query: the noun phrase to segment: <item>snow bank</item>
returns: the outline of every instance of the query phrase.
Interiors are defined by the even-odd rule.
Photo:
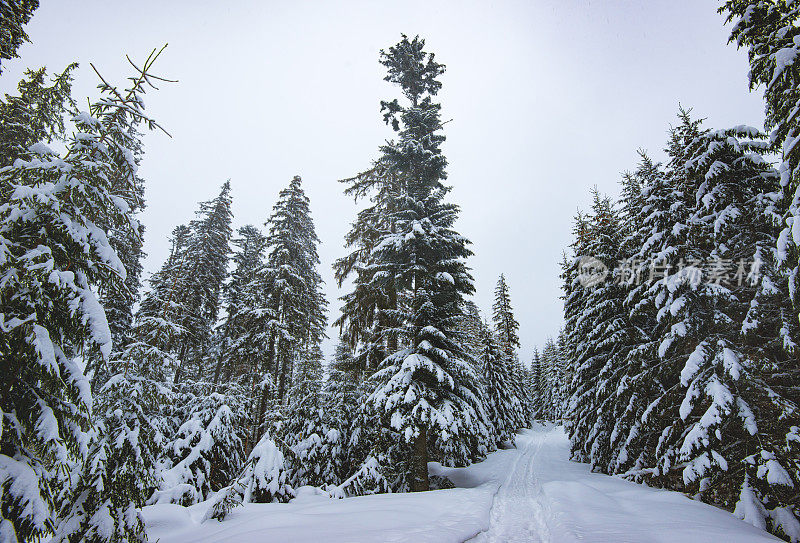
[[[429,466],[431,474],[446,476],[459,488],[412,494],[384,494],[335,500],[314,492],[303,492],[290,503],[247,504],[233,509],[225,521],[209,520],[201,523],[210,502],[204,502],[187,508],[171,504],[150,505],[144,509],[149,538],[163,543],[292,541],[297,542],[370,542],[374,541],[461,542],[476,536],[474,541],[634,542],[705,542],[746,543],[778,540],[722,510],[700,503],[674,492],[654,489],[613,477],[588,472],[588,466],[568,461],[570,447],[562,428],[554,426],[538,426],[519,435],[516,450],[498,450],[481,463],[465,468],[446,468],[432,462]]]
[[[206,502],[187,508],[171,504],[147,506],[144,511],[149,539],[163,543],[242,542],[287,541],[298,542],[381,541],[460,542],[470,538],[486,527],[493,493],[488,490],[477,488],[444,490],[413,494],[386,494],[349,498],[340,500],[306,494],[299,500],[289,503],[249,504],[233,509],[225,521],[210,520],[200,524]]]

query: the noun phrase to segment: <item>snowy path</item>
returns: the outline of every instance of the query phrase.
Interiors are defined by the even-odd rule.
[[[235,509],[226,521],[199,522],[209,504],[205,503],[186,508],[175,505],[154,505],[143,509],[150,540],[165,543],[212,542],[376,542],[380,541],[456,543],[468,540],[478,543],[501,542],[664,543],[671,542],[746,543],[778,540],[716,508],[689,499],[678,493],[652,489],[613,477],[590,473],[587,466],[568,461],[569,445],[562,428],[555,426],[538,426],[517,436],[517,449],[496,451],[481,463],[465,468],[447,468],[431,463],[431,473],[447,475],[458,488],[423,493],[368,496],[340,500],[304,495],[288,504],[250,504]]]
[[[475,542],[542,542],[623,543],[713,542],[738,543],[778,540],[766,533],[740,521],[725,511],[690,499],[679,493],[650,488],[617,478],[590,472],[587,465],[569,461],[569,442],[561,427],[541,427],[526,431],[517,436],[518,455],[494,499],[488,530],[473,538]]]
[[[526,542],[549,541],[550,535],[545,516],[545,508],[541,488],[537,481],[535,466],[537,455],[542,446],[542,439],[531,439],[529,435],[518,437],[518,454],[505,479],[498,489],[491,509],[489,530],[478,535],[473,541],[478,542]]]

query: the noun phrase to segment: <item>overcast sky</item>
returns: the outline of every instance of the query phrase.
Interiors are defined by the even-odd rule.
[[[558,261],[568,242],[574,211],[589,206],[591,186],[616,196],[620,173],[635,166],[639,146],[661,159],[667,131],[680,103],[708,119],[707,126],[721,128],[737,124],[764,125],[761,94],[748,92],[746,55],[727,43],[727,29],[712,0],[566,0],[414,2],[186,1],[43,0],[27,29],[32,42],[20,48],[21,59],[4,64],[0,91],[9,92],[27,66],[59,70],[75,59],[81,63],[75,86],[75,97],[95,96],[96,79],[88,64],[93,62],[106,78],[121,83],[127,74],[125,54],[141,60],[154,47],[170,43],[154,71],[178,81],[147,97],[147,109],[173,136],[147,135],[141,172],[147,183],[145,274],[158,270],[168,251],[167,239],[174,226],[192,220],[198,201],[213,198],[226,178],[232,179],[235,227],[249,223],[263,225],[279,192],[295,174],[302,175],[321,242],[320,253],[332,320],[338,313],[340,291],[333,280],[331,262],[344,254],[343,238],[358,209],[336,181],[366,169],[391,131],[380,121],[379,100],[394,94],[378,62],[378,51],[397,43],[401,33],[425,37],[427,49],[447,66],[440,98],[447,124],[445,129],[451,199],[463,207],[458,229],[472,241],[475,255],[470,262],[476,282],[476,301],[483,311],[490,311],[494,286],[501,271],[506,274],[520,330],[523,360],[528,361],[533,348],[558,331],[562,321]]]

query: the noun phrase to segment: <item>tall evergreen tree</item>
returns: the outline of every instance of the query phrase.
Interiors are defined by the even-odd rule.
[[[227,268],[230,251],[231,228],[232,214],[231,209],[230,180],[223,184],[219,195],[212,200],[200,203],[196,219],[189,224],[190,233],[185,256],[185,290],[182,294],[189,312],[182,324],[188,333],[181,348],[179,372],[174,380],[180,384],[181,371],[188,366],[194,366],[195,375],[190,376],[198,380],[204,377],[206,355],[217,321],[223,284],[227,276]]]
[[[513,443],[518,425],[519,413],[522,408],[520,401],[514,392],[514,387],[512,383],[515,377],[505,359],[500,346],[492,333],[486,328],[482,337],[483,348],[482,363],[485,373],[487,410],[494,432],[497,444],[509,441]]]
[[[493,306],[493,313],[492,317],[496,333],[501,344],[501,346],[508,360],[513,359],[514,350],[520,346],[518,334],[519,324],[516,320],[513,314],[513,310],[511,306],[509,289],[503,274],[501,274],[495,289],[495,300]]]
[[[63,142],[65,135],[64,117],[68,109],[74,106],[70,93],[71,89],[72,72],[78,65],[73,63],[63,71],[52,78],[51,84],[46,84],[47,74],[45,69],[27,70],[24,79],[17,84],[18,95],[7,95],[0,102],[0,167],[9,167],[19,158],[29,159],[35,156],[30,150],[31,146],[40,142],[49,143],[55,141]]]
[[[269,355],[272,359],[268,363],[277,376],[277,401],[283,403],[290,386],[296,360],[305,349],[311,351],[321,341],[325,334],[327,302],[321,290],[322,280],[317,270],[319,259],[317,251],[318,240],[310,211],[309,200],[302,188],[300,176],[295,176],[287,188],[281,191],[269,221],[268,254],[263,273],[267,295],[267,306],[272,316],[269,344]]]
[[[185,297],[187,285],[187,250],[190,238],[190,231],[187,225],[180,225],[173,230],[170,241],[171,249],[167,259],[158,272],[154,273],[149,280],[150,288],[144,295],[136,316],[134,330],[135,342],[139,342],[162,351],[173,363],[169,370],[172,376],[177,370],[178,355],[180,347],[187,339],[189,332],[183,325],[188,324],[188,315],[192,314]]]
[[[4,322],[0,363],[7,377],[0,393],[3,432],[0,437],[0,459],[5,471],[0,496],[0,532],[5,540],[33,540],[57,530],[59,537],[77,539],[75,518],[84,518],[103,531],[89,540],[139,537],[143,530],[135,509],[137,500],[121,496],[110,507],[108,494],[89,501],[82,500],[85,478],[68,478],[70,471],[82,472],[89,451],[97,441],[97,430],[91,418],[92,394],[77,357],[96,350],[105,365],[111,352],[111,335],[104,312],[94,292],[125,280],[126,270],[110,244],[104,228],[128,225],[133,220],[129,201],[135,181],[136,166],[128,135],[131,125],[158,126],[143,114],[141,96],[149,82],[147,72],[158,54],[154,50],[125,92],[101,81],[102,98],[72,118],[78,131],[67,142],[67,152],[61,157],[40,141],[29,146],[30,157],[20,157],[11,167],[0,170],[0,190],[4,204],[0,208],[1,279],[0,318]],[[46,120],[41,126],[59,127],[59,120]],[[129,522],[116,523],[121,510]],[[60,115],[59,106],[48,110]],[[91,492],[103,492],[96,485]]]
[[[746,48],[750,65],[749,80],[751,89],[763,87],[766,106],[765,126],[770,133],[772,148],[781,155],[780,174],[781,197],[778,203],[778,210],[784,217],[783,228],[777,242],[779,260],[788,273],[789,290],[795,309],[796,317],[800,315],[800,268],[798,264],[800,239],[800,148],[796,145],[800,136],[800,126],[796,113],[800,100],[800,65],[797,61],[800,44],[798,25],[800,21],[800,6],[791,0],[729,0],[718,10],[726,15],[726,22],[733,22],[729,41],[735,41],[739,48]]]
[[[441,152],[440,105],[432,101],[442,85],[438,80],[445,67],[435,61],[434,56],[424,51],[424,40],[404,36],[398,44],[381,53],[381,62],[387,69],[386,80],[399,85],[406,101],[382,102],[385,123],[390,124],[398,137],[381,148],[382,156],[369,171],[350,180],[349,191],[357,196],[372,194],[375,205],[358,216],[367,228],[347,239],[358,248],[337,266],[340,279],[357,269],[356,288],[346,299],[340,324],[351,338],[358,338],[371,354],[386,354],[372,380],[375,389],[368,401],[396,434],[394,441],[407,444],[411,472],[409,484],[412,490],[428,490],[427,464],[429,449],[456,456],[458,462],[470,461],[467,442],[486,432],[473,372],[454,333],[464,294],[472,292],[472,280],[463,261],[470,253],[466,240],[451,229],[459,208],[443,201],[450,188],[444,184],[446,160]]]
[[[263,286],[259,273],[263,268],[267,238],[255,226],[247,225],[238,229],[239,237],[232,241],[237,248],[233,258],[235,266],[230,282],[225,286],[224,293],[226,312],[225,320],[221,326],[221,339],[220,354],[212,381],[217,382],[222,375],[224,383],[233,377],[246,381],[261,380],[261,363],[266,357],[266,348],[268,340],[264,324],[269,320],[266,314]]]
[[[665,169],[644,155],[637,171],[624,177],[620,214],[631,224],[620,226],[609,203],[596,199],[592,214],[576,221],[574,254],[599,255],[606,268],[612,255],[624,262],[605,283],[582,285],[579,260],[565,265],[566,355],[573,363],[569,428],[576,458],[589,462],[596,469],[687,492],[697,498],[735,511],[739,517],[791,540],[800,537],[800,525],[792,495],[798,484],[796,441],[798,391],[796,357],[798,329],[775,245],[781,223],[779,174],[770,168],[763,155],[770,148],[756,129],[740,126],[728,130],[708,131],[681,109],[678,125],[671,130]]]
[[[530,368],[528,379],[528,386],[530,391],[531,407],[531,414],[533,419],[543,419],[542,414],[544,410],[544,382],[543,375],[544,371],[543,362],[543,357],[539,352],[538,348],[534,348]]]
[[[774,274],[773,231],[764,206],[772,207],[773,197],[763,195],[766,188],[777,194],[777,173],[766,165],[761,153],[767,148],[756,129],[739,127],[729,130],[706,133],[693,141],[694,153],[684,168],[691,187],[696,187],[686,233],[693,247],[718,267],[709,269],[686,289],[679,270],[676,280],[667,283],[670,293],[665,296],[662,322],[671,329],[659,346],[660,372],[680,370],[676,398],[668,392],[662,405],[676,406],[680,417],[663,422],[657,456],[658,475],[671,486],[680,485],[669,479],[679,474],[672,466],[685,465],[679,473],[685,489],[712,503],[749,512],[762,507],[762,519],[748,518],[791,537],[800,536],[800,524],[792,494],[800,484],[796,448],[785,438],[800,421],[792,399],[798,397],[796,384],[787,386],[789,375],[797,376],[794,351],[797,339],[796,323],[760,313],[757,307],[769,301],[780,304],[782,296],[773,297],[780,278]],[[753,336],[756,330],[783,336],[790,341],[790,352],[758,344],[746,344],[745,335]],[[726,262],[739,262],[740,280],[727,277]]]
[[[39,0],[18,0],[10,2],[3,2],[0,6],[0,73],[2,73],[2,61],[17,58],[17,51],[24,41],[28,41],[28,37],[23,28],[24,25],[28,23],[34,12],[39,7]]]
[[[593,469],[603,469],[599,466],[607,457],[608,451],[607,444],[613,419],[613,411],[608,411],[608,402],[615,392],[620,360],[618,351],[622,345],[625,324],[621,316],[622,298],[619,285],[608,272],[616,267],[620,242],[620,230],[618,217],[609,199],[601,197],[595,189],[591,215],[588,220],[583,247],[584,253],[576,263],[579,281],[577,287],[583,298],[583,310],[576,320],[571,336],[576,346],[575,371],[570,402],[571,434],[573,441],[573,456],[582,461],[591,461]],[[592,276],[593,270],[586,265],[599,266],[606,275]]]
[[[511,305],[509,288],[502,273],[495,289],[495,298],[492,318],[494,325],[494,331],[500,344],[503,361],[509,368],[511,378],[508,383],[516,399],[514,403],[516,407],[514,424],[516,428],[527,427],[532,417],[529,407],[522,370],[517,352],[520,345],[518,333],[519,325],[514,316]]]

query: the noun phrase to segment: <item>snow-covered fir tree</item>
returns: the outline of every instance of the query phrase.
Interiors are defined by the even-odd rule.
[[[269,231],[266,263],[260,273],[263,277],[267,308],[271,314],[267,367],[272,369],[277,379],[276,400],[283,403],[291,386],[296,360],[305,350],[311,353],[324,336],[327,303],[321,291],[322,280],[317,270],[319,262],[317,247],[319,242],[311,216],[309,200],[304,191],[299,176],[295,176],[287,188],[282,190],[267,224]]]
[[[494,329],[502,348],[508,359],[512,358],[514,350],[520,346],[520,342],[518,334],[519,324],[514,317],[511,305],[509,289],[503,274],[501,274],[495,288],[495,297],[492,309],[492,320],[494,324]]]
[[[174,416],[181,422],[174,434],[168,437],[163,454],[159,461],[159,488],[149,499],[149,503],[177,503],[189,505],[205,500],[213,493],[226,486],[242,468],[244,454],[242,434],[250,415],[244,391],[231,384],[217,391],[210,383],[194,382],[183,385],[174,400],[177,407]]]
[[[203,520],[216,519],[223,521],[232,508],[247,503],[258,503],[287,502],[296,495],[289,481],[290,474],[283,452],[268,433],[264,433],[253,448],[244,464],[243,469],[231,484],[220,489],[209,502]]]
[[[53,76],[48,85],[46,68],[25,71],[25,76],[17,85],[18,95],[7,95],[0,102],[0,167],[10,167],[17,158],[29,159],[33,156],[30,150],[31,146],[40,142],[50,143],[54,141],[62,142],[65,137],[65,116],[67,109],[73,107],[71,92],[72,73],[77,65],[73,63],[62,72]]]
[[[186,289],[178,294],[182,299],[188,312],[181,323],[187,332],[180,348],[179,358],[180,362],[175,379],[176,384],[181,384],[184,377],[199,380],[205,379],[204,368],[214,365],[207,363],[208,353],[219,310],[223,283],[226,279],[230,248],[232,214],[231,210],[230,181],[226,181],[221,188],[220,194],[212,200],[200,203],[196,219],[189,224],[190,235],[187,243],[180,285]]]
[[[164,443],[160,438],[161,428],[157,416],[159,406],[169,401],[170,393],[157,381],[143,376],[132,360],[113,360],[110,369],[112,375],[97,393],[97,400],[93,408],[98,420],[95,436],[72,498],[65,507],[64,518],[58,526],[53,541],[145,541],[145,524],[139,510],[143,507],[157,485],[156,472],[160,446]]]
[[[613,422],[613,411],[608,410],[607,400],[617,391],[613,384],[619,369],[618,350],[622,343],[623,323],[621,317],[621,298],[618,286],[608,272],[616,267],[620,238],[619,220],[609,199],[600,196],[595,189],[591,213],[587,219],[582,246],[583,254],[578,254],[575,263],[578,282],[574,287],[582,298],[583,310],[570,330],[571,340],[575,345],[574,373],[570,406],[570,434],[572,438],[574,459],[592,462],[592,468],[596,469],[607,453],[607,442]]]
[[[168,258],[159,270],[149,278],[150,288],[144,295],[135,319],[133,333],[135,343],[139,343],[142,348],[153,348],[163,353],[163,360],[170,359],[169,368],[161,368],[168,373],[163,378],[172,377],[177,371],[180,349],[188,334],[185,325],[192,322],[187,322],[190,311],[185,298],[187,260],[186,255],[190,233],[188,226],[180,225],[173,230],[170,242],[171,249]]]
[[[509,366],[511,378],[508,385],[516,399],[513,403],[517,406],[514,412],[515,419],[514,423],[517,428],[527,427],[532,417],[529,407],[522,367],[519,361],[517,350],[520,346],[520,342],[518,334],[519,324],[515,318],[511,304],[509,288],[504,275],[501,274],[496,285],[494,302],[492,309],[492,319],[496,336],[499,343],[504,363]]]
[[[531,414],[533,419],[543,419],[542,415],[544,402],[544,381],[543,376],[544,372],[544,368],[542,356],[536,346],[532,355],[527,384],[530,395],[530,406]]]
[[[748,74],[751,89],[763,88],[765,103],[765,127],[770,133],[771,148],[781,156],[780,173],[781,197],[778,202],[778,211],[783,215],[782,230],[777,241],[778,257],[788,273],[789,292],[794,303],[796,315],[800,315],[800,250],[800,169],[800,149],[796,145],[800,131],[796,111],[800,102],[800,65],[797,61],[797,54],[800,49],[798,23],[800,19],[800,6],[790,0],[728,0],[718,10],[726,15],[726,22],[732,23],[730,41],[747,50],[750,67]]]
[[[266,236],[253,225],[247,225],[238,229],[238,237],[232,241],[236,248],[233,258],[235,267],[229,283],[225,286],[224,293],[226,316],[221,326],[220,351],[212,382],[229,382],[233,377],[252,390],[256,383],[262,380],[264,368],[258,363],[266,359],[266,347],[268,343],[266,324],[269,320],[269,314],[265,306],[265,297],[258,272],[263,269],[265,251],[267,240]]]
[[[358,410],[359,393],[358,388],[359,378],[358,373],[353,366],[353,354],[345,342],[341,341],[337,344],[333,362],[326,367],[326,377],[323,389],[323,403],[329,432],[337,432],[330,436],[330,441],[335,443],[337,447],[331,447],[331,456],[330,460],[333,464],[333,472],[334,478],[326,483],[338,485],[348,478],[351,474],[351,450],[349,444]]]
[[[381,53],[381,62],[388,70],[387,81],[398,84],[407,103],[401,104],[398,99],[382,103],[385,123],[390,124],[398,137],[381,148],[382,155],[371,170],[350,180],[349,191],[357,196],[371,195],[375,204],[358,216],[368,227],[347,239],[358,248],[338,264],[340,280],[358,269],[355,291],[345,299],[342,318],[338,321],[347,335],[368,353],[367,357],[386,353],[371,381],[373,389],[368,402],[395,434],[387,437],[409,462],[408,486],[413,490],[428,490],[427,464],[430,450],[451,456],[448,461],[467,462],[477,455],[470,445],[487,432],[473,370],[454,332],[464,296],[474,289],[463,259],[470,255],[466,240],[451,229],[459,208],[443,201],[450,189],[444,184],[446,160],[439,149],[442,144],[440,106],[432,100],[442,86],[438,79],[445,68],[424,50],[424,40],[404,36],[398,44]]]
[[[770,524],[776,531],[800,536],[800,522],[790,520],[788,513],[796,514],[791,496],[800,483],[796,449],[786,437],[800,420],[792,404],[793,386],[785,387],[787,373],[797,375],[797,368],[792,369],[797,338],[797,324],[780,316],[789,306],[781,307],[780,280],[775,269],[773,224],[768,215],[778,192],[778,173],[767,166],[761,154],[768,147],[756,129],[740,126],[729,130],[709,132],[694,141],[698,148],[684,166],[687,177],[695,179],[694,206],[688,222],[687,237],[716,265],[688,286],[691,290],[667,282],[670,292],[662,305],[670,310],[659,319],[670,324],[670,331],[659,346],[659,357],[669,365],[673,360],[680,372],[680,416],[662,430],[656,465],[660,476],[669,479],[676,471],[672,466],[685,465],[679,473],[686,490],[710,502],[739,509],[739,513],[758,525]],[[777,341],[748,347],[745,335],[755,336],[775,333]],[[771,300],[779,314],[769,317],[760,306]],[[737,263],[736,274],[726,268],[728,262]],[[751,518],[761,505],[762,519]]]
[[[489,331],[487,326],[482,336],[483,350],[480,363],[484,369],[484,378],[486,385],[486,400],[488,415],[492,425],[497,445],[507,441],[513,442],[516,431],[519,427],[519,414],[522,409],[519,399],[515,393],[515,387],[511,384],[515,377],[511,367],[507,362],[500,345],[493,334]]]
[[[482,338],[486,325],[476,304],[471,300],[465,300],[462,309],[462,315],[459,319],[458,331],[460,332],[460,340],[470,358],[473,363],[473,368],[479,377],[482,378],[483,372],[480,362],[482,357],[483,347]]]
[[[756,129],[741,126],[721,131],[708,131],[681,109],[678,125],[671,130],[667,151],[669,163],[663,168],[644,155],[637,171],[624,177],[620,214],[628,224],[609,226],[596,218],[617,215],[608,202],[596,200],[592,213],[576,220],[574,254],[586,253],[622,262],[606,281],[581,289],[579,260],[565,266],[566,357],[573,362],[569,424],[576,458],[591,463],[594,469],[628,476],[689,493],[695,497],[735,511],[741,518],[793,540],[800,531],[791,495],[797,485],[796,443],[792,438],[797,427],[795,369],[797,326],[775,243],[781,226],[780,177],[762,156],[770,147]]]
[[[0,210],[0,229],[2,289],[3,352],[1,364],[7,376],[0,397],[3,415],[0,460],[4,469],[0,529],[4,540],[30,540],[56,533],[60,539],[100,541],[141,538],[144,529],[136,509],[142,504],[123,469],[107,488],[96,481],[109,475],[106,462],[114,457],[146,482],[147,474],[125,460],[125,451],[110,451],[102,443],[120,427],[112,424],[95,424],[92,415],[93,400],[87,377],[77,359],[82,354],[97,353],[98,365],[108,365],[113,343],[105,313],[94,292],[123,283],[127,271],[109,241],[106,228],[124,228],[134,223],[131,211],[135,201],[136,164],[129,136],[131,127],[139,123],[151,128],[158,126],[144,114],[141,96],[149,83],[147,72],[159,54],[154,50],[126,89],[114,88],[101,78],[101,99],[72,117],[77,131],[65,142],[66,151],[61,157],[42,141],[32,141],[26,156],[19,156],[12,165],[0,169],[0,184],[5,197]],[[28,137],[47,139],[62,121],[38,118]],[[51,102],[43,112],[28,116],[60,115],[64,108]],[[66,86],[49,98],[66,97]],[[131,493],[111,494],[122,487]],[[125,449],[122,439],[114,443]]]
[[[39,0],[20,0],[13,2],[3,2],[0,6],[0,21],[2,21],[2,32],[0,32],[0,73],[2,73],[2,61],[9,60],[18,57],[17,50],[24,42],[28,41],[28,37],[23,28],[28,22],[39,5]]]

